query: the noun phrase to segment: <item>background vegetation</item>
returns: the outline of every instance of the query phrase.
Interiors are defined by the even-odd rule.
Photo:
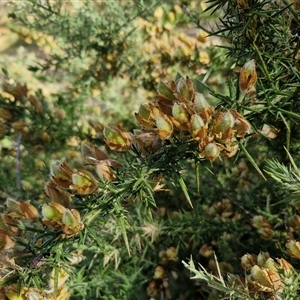
[[[298,290],[300,249],[299,234],[299,125],[299,2],[258,0],[164,1],[59,1],[27,0],[7,2],[1,11],[1,45],[2,87],[0,93],[0,192],[2,211],[0,226],[1,299],[298,299]]]

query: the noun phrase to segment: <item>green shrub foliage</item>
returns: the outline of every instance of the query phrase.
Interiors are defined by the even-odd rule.
[[[2,83],[0,94],[0,192],[2,211],[0,221],[0,299],[245,299],[297,299],[299,294],[300,224],[299,199],[300,178],[298,144],[300,112],[299,107],[299,1],[238,0],[178,1],[164,3],[160,1],[26,1],[13,2],[5,8],[9,17],[3,27],[16,39],[8,49],[1,49]]]

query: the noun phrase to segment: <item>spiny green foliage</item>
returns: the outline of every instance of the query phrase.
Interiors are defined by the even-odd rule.
[[[2,95],[3,108],[13,112],[11,120],[2,110],[6,133],[2,146],[5,150],[1,187],[7,194],[19,195],[5,177],[12,177],[9,167],[16,156],[9,144],[22,134],[22,141],[18,146],[23,153],[19,160],[24,165],[21,174],[30,176],[30,152],[25,161],[23,146],[27,151],[33,131],[42,134],[45,130],[51,139],[46,151],[58,148],[52,159],[66,157],[69,167],[60,163],[52,164],[51,180],[54,187],[47,184],[45,190],[48,198],[28,194],[31,204],[9,198],[3,208],[0,239],[4,248],[1,252],[2,296],[12,297],[20,291],[24,299],[38,290],[25,290],[31,286],[49,292],[42,294],[43,299],[51,299],[58,294],[65,300],[68,295],[65,286],[72,290],[71,299],[195,299],[296,299],[298,295],[299,265],[299,238],[300,218],[297,205],[298,169],[298,130],[299,112],[297,100],[299,82],[298,61],[298,43],[294,23],[299,24],[296,7],[282,1],[210,1],[205,15],[214,11],[224,11],[218,29],[209,32],[230,42],[225,47],[228,59],[215,47],[204,75],[192,78],[199,92],[209,92],[208,101],[218,104],[219,111],[231,112],[236,111],[251,121],[253,132],[237,144],[242,150],[233,158],[209,162],[199,157],[199,140],[187,139],[188,126],[173,131],[164,140],[157,151],[144,151],[127,142],[135,136],[119,130],[117,140],[122,146],[131,150],[127,153],[109,152],[109,158],[104,152],[102,130],[95,126],[97,139],[75,122],[79,117],[76,112],[83,112],[83,100],[100,81],[106,82],[121,72],[125,65],[127,78],[136,78],[136,61],[127,62],[126,57],[135,51],[131,38],[137,33],[130,21],[147,12],[151,20],[152,6],[130,2],[130,9],[125,11],[123,6],[114,1],[102,3],[82,1],[80,10],[71,10],[77,18],[70,18],[68,11],[62,12],[69,4],[45,1],[30,1],[18,4],[25,11],[12,11],[11,16],[22,23],[49,35],[58,36],[56,43],[62,47],[63,53],[54,52],[41,65],[30,69],[35,71],[56,69],[62,80],[70,79],[70,88],[51,96],[50,106],[43,105],[45,114],[41,117],[35,104],[28,105],[28,96]],[[226,72],[227,88],[213,89],[209,81],[225,60],[225,65],[234,65]],[[70,151],[68,156],[62,151],[71,134],[79,140],[86,139],[82,159]],[[184,11],[201,29],[206,28],[198,14],[201,2],[187,3]],[[255,90],[243,91],[242,73],[246,72],[246,87],[256,74],[248,71],[244,63],[256,61],[257,82]],[[59,107],[67,112],[63,121],[52,116],[56,101]],[[28,137],[21,123],[13,124],[20,119],[30,123]],[[170,126],[171,114],[158,115]],[[191,258],[202,265],[198,268],[190,260],[189,265],[181,262]],[[104,131],[104,138],[113,137],[114,130]],[[188,109],[178,98],[175,104],[177,113],[179,104]],[[116,103],[122,108],[122,90]],[[37,95],[42,104],[47,100],[41,95]],[[91,142],[101,147],[97,153]],[[280,184],[275,190],[273,178]],[[121,60],[109,60],[111,55]],[[117,15],[122,19],[114,24]],[[46,79],[51,80],[49,73],[45,73]],[[32,12],[32,19],[24,17]],[[99,32],[95,29],[98,25],[103,29]],[[208,131],[217,126],[208,125]],[[64,203],[62,208],[54,202]],[[120,28],[124,31],[124,35],[119,35]],[[192,280],[189,271],[196,275]],[[197,63],[191,58],[190,65]],[[159,127],[157,121],[152,129]],[[89,38],[80,39],[84,34]]]

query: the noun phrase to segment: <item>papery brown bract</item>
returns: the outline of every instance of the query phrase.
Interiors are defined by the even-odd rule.
[[[105,160],[109,159],[108,155],[97,147],[93,145],[90,146],[84,143],[82,143],[81,148],[81,152],[82,156],[87,163],[92,165],[93,164],[97,161]]]
[[[47,197],[51,199],[52,202],[58,203],[62,205],[67,208],[69,207],[70,203],[71,194],[64,190],[60,188],[51,181],[48,181],[44,186],[44,191]]]
[[[142,155],[144,156],[150,153],[154,153],[158,151],[162,146],[162,141],[156,132],[152,131],[136,130],[138,131],[134,131],[133,140],[138,149],[140,150]]]
[[[7,93],[13,96],[17,99],[22,99],[22,98],[27,96],[28,90],[26,84],[14,83],[4,82],[2,86],[2,89]]]
[[[4,250],[11,249],[15,247],[15,243],[12,238],[7,232],[0,230],[0,250]]]
[[[56,163],[51,166],[50,175],[51,180],[58,186],[61,188],[66,189],[68,189],[72,183],[71,177],[72,178],[73,171],[72,169],[68,167],[68,165],[64,162],[57,161]]]
[[[236,111],[232,109],[230,111],[234,118],[234,123],[233,130],[237,131],[236,132],[236,136],[244,139],[245,135],[250,134],[251,130],[251,126],[249,122],[240,114]]]
[[[23,217],[25,220],[29,220],[33,222],[38,218],[39,214],[37,209],[31,203],[30,205],[30,201],[26,201],[20,200],[19,202],[20,213]]]
[[[19,227],[19,221],[18,219],[19,215],[15,213],[9,213],[7,214],[2,214],[1,217],[1,223],[9,229],[7,229],[3,228],[3,230],[12,235],[20,236],[22,234],[22,230]]]
[[[287,219],[287,223],[291,228],[292,229],[295,231],[299,232],[300,230],[300,216],[295,214],[295,215],[292,216]]]
[[[30,205],[30,201],[19,200],[19,201],[13,199],[9,197],[6,200],[6,204],[8,208],[12,213],[8,214],[13,218],[22,220],[35,221],[38,217],[38,211],[31,203]]]

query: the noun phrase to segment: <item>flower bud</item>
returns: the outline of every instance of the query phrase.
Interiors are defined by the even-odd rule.
[[[58,203],[51,202],[48,204],[43,204],[42,209],[42,215],[44,219],[49,220],[55,222],[60,222],[64,213],[66,209],[65,207]]]
[[[195,105],[195,109],[197,113],[201,113],[204,109],[208,111],[213,110],[213,106],[210,105],[203,94],[196,92],[195,95],[194,103]]]
[[[162,279],[164,276],[164,268],[161,266],[157,266],[155,269],[153,278],[156,279]]]
[[[140,125],[141,125],[147,128],[153,128],[155,121],[154,123],[154,119],[151,118],[151,111],[149,105],[145,104],[141,104],[139,108],[139,109],[138,113],[135,113],[135,117]]]
[[[252,60],[251,60],[244,64],[245,65],[241,68],[239,78],[239,85],[240,93],[242,94],[246,94],[255,84],[257,80],[257,75],[255,67],[255,62],[253,58]]]
[[[207,258],[211,256],[213,253],[214,252],[212,246],[207,246],[209,245],[205,244],[200,248],[199,252],[200,256],[201,254],[202,256]]]
[[[203,151],[200,155],[203,157],[205,157],[211,161],[213,161],[219,156],[220,152],[219,148],[218,147],[215,143],[210,143],[208,144],[207,144]]]
[[[26,300],[28,299],[26,295],[28,291],[28,288],[24,286],[20,286],[20,288],[17,284],[13,284],[8,286],[5,288],[5,293],[6,297],[10,300]]]
[[[105,138],[104,140],[108,147],[112,150],[121,151],[125,151],[130,150],[131,146],[131,137],[129,133],[124,130],[121,126],[116,126],[112,127],[105,127],[103,131],[103,132]]]
[[[12,212],[18,213],[20,209],[19,206],[19,202],[16,200],[10,197],[7,198],[5,203],[8,209]]]
[[[253,266],[257,264],[257,257],[256,255],[246,254],[242,256],[241,261],[241,265],[245,271],[250,270]]]
[[[287,243],[286,244],[287,251],[289,255],[293,258],[300,259],[300,242],[293,240],[292,240]]]
[[[72,179],[72,183],[70,186],[71,189],[75,190],[75,193],[81,195],[91,194],[95,192],[98,188],[96,179],[95,178],[90,172],[83,170],[78,170],[77,172],[72,174],[71,181]]]
[[[180,105],[176,103],[174,103],[172,110],[172,114],[174,118],[182,124],[187,124],[189,121],[189,115],[187,111]]]
[[[82,222],[80,217],[80,213],[75,209],[66,209],[62,217],[62,229],[64,233],[70,236],[77,234],[78,232],[84,228],[84,224]]]
[[[189,125],[190,132],[192,137],[196,140],[203,139],[206,135],[206,130],[204,121],[200,115],[195,114],[193,115],[192,116]]]
[[[19,83],[13,83],[5,82],[2,87],[3,91],[4,91],[11,95],[15,97],[15,99],[22,99],[22,98],[27,96],[28,90],[26,84],[23,85]]]
[[[232,128],[234,125],[235,121],[233,115],[229,112],[231,111],[227,111],[225,112],[219,112],[215,120],[212,131],[214,132],[212,133],[218,134],[223,133],[230,128]]]
[[[75,265],[79,263],[84,259],[86,258],[83,255],[81,250],[76,250],[72,252],[71,252],[69,257],[68,258],[68,262],[69,260],[68,264],[71,265]]]
[[[265,267],[266,262],[270,257],[269,253],[267,252],[260,252],[258,256],[257,257],[257,263],[259,267]]]
[[[161,80],[158,84],[157,89],[158,94],[159,92],[159,97],[166,99],[173,101],[171,100],[176,100],[176,98],[173,93],[172,89],[170,88],[168,84],[162,81]]]
[[[30,288],[28,292],[26,294],[26,300],[41,300],[45,299],[45,297],[44,292],[33,288]]]
[[[177,81],[176,86],[177,90],[185,100],[190,101],[193,99],[195,91],[194,92],[194,87],[192,83],[188,77],[185,79],[182,77]]]
[[[173,125],[170,119],[165,115],[160,116],[160,115],[156,117],[155,122],[156,120],[157,133],[161,140],[165,140],[170,138],[173,132]]]
[[[269,223],[264,217],[260,215],[257,215],[252,218],[252,226],[258,229],[266,227],[264,228],[270,228],[270,224]]]
[[[166,250],[166,255],[169,261],[170,260],[176,260],[178,257],[177,249],[175,247],[171,247]]]
[[[279,266],[270,256],[266,261],[264,267],[265,268],[266,268],[275,272],[277,272],[279,268]]]
[[[271,240],[273,237],[273,231],[269,228],[265,227],[267,228],[264,228],[258,229],[258,233],[259,233],[261,238],[265,240]]]
[[[42,102],[36,97],[32,95],[31,94],[28,98],[28,100],[30,103],[35,109],[38,114],[42,114],[44,109],[43,106]]]
[[[296,231],[299,232],[300,230],[300,217],[299,215],[295,215],[293,216],[288,218],[287,220],[287,224],[291,227]]]
[[[77,227],[78,226],[78,222],[76,218],[73,214],[71,210],[70,209],[66,209],[63,215],[62,220],[63,224],[64,224],[69,227],[72,228],[72,229]]]
[[[17,132],[22,134],[25,135],[28,133],[28,127],[25,121],[21,120],[17,120],[19,121],[16,121],[12,123],[11,124],[12,128]]]
[[[108,155],[95,146],[94,145],[90,146],[84,143],[82,143],[81,148],[81,152],[82,156],[87,163],[92,165],[96,163],[97,161],[104,160],[108,159]]]

